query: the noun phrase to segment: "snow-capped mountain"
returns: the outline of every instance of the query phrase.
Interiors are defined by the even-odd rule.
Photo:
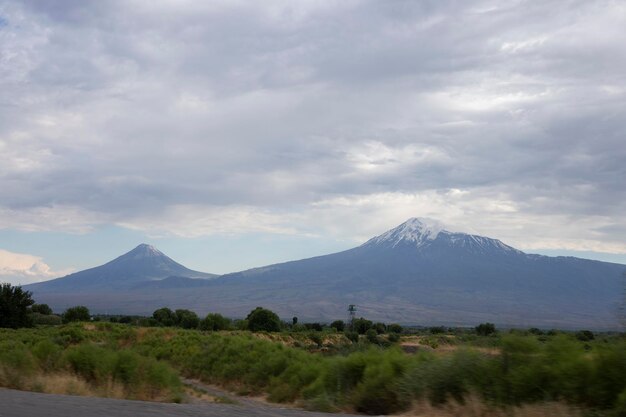
[[[524,253],[498,240],[481,236],[451,231],[439,221],[426,218],[411,218],[398,226],[382,234],[371,239],[362,245],[362,247],[383,247],[388,248],[405,247],[414,248],[418,250],[425,250],[430,247],[439,247],[444,246],[466,250],[472,253],[502,252],[507,253],[523,254]]]
[[[185,268],[151,248],[143,246],[101,267],[77,273],[58,280],[60,287],[52,281],[31,286],[47,285],[48,293],[35,291],[35,300],[55,306],[86,304],[95,311],[148,314],[160,307],[191,308],[202,314],[210,311],[243,318],[253,307],[262,306],[273,309],[283,317],[297,316],[303,320],[328,320],[345,318],[347,305],[356,304],[360,315],[373,320],[418,324],[473,325],[486,321],[502,325],[566,328],[610,328],[616,326],[616,311],[620,300],[622,274],[626,269],[624,265],[567,257],[554,257],[526,254],[496,239],[454,231],[430,219],[413,218],[353,249],[328,255],[256,268],[200,282],[188,278],[203,278],[193,271],[176,272],[176,268]],[[77,293],[74,297],[68,292],[79,282]],[[114,289],[107,293],[101,289],[112,283]],[[151,265],[139,268],[143,273],[133,272],[136,266]],[[147,280],[170,278],[159,283]]]

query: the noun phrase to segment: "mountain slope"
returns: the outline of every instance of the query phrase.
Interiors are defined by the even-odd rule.
[[[119,289],[138,288],[142,284],[175,276],[178,277],[208,279],[215,278],[217,275],[200,272],[191,270],[176,262],[152,246],[145,244],[141,244],[129,252],[103,265],[71,274],[64,277],[27,286],[26,288],[37,293],[41,292],[76,291],[88,291],[100,289]]]
[[[524,323],[560,327],[580,325],[611,326],[615,321],[614,311],[619,301],[621,273],[626,269],[623,265],[566,257],[550,257],[526,254],[495,239],[448,231],[423,219],[414,218],[356,248],[339,253],[264,267],[222,276],[210,284],[213,290],[226,294],[237,294],[238,300],[254,297],[258,304],[294,309],[291,314],[304,310],[309,315],[341,317],[346,306],[351,303],[359,305],[364,315],[374,318],[412,322],[471,324],[486,320],[509,324]]]
[[[37,300],[61,308],[80,303],[85,304],[96,311],[147,314],[162,306],[195,309],[198,313],[217,312],[240,318],[258,305],[274,309],[282,317],[298,316],[302,320],[328,320],[345,318],[348,304],[356,304],[360,314],[373,320],[418,324],[471,325],[486,321],[502,325],[566,328],[613,328],[617,326],[616,313],[620,302],[623,265],[568,257],[554,257],[526,254],[495,239],[450,231],[438,223],[424,219],[413,218],[355,248],[337,253],[262,267],[225,275],[206,281],[189,280],[196,277],[186,273],[167,273],[160,278],[173,277],[161,282],[135,281],[123,291],[82,291],[79,295],[69,286],[35,294]],[[99,282],[108,280],[110,276],[102,276]]]

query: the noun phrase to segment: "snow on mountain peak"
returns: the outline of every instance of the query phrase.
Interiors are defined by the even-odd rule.
[[[131,251],[122,256],[127,256],[135,258],[143,258],[160,257],[164,257],[165,255],[153,246],[148,244],[142,243],[135,248]]]
[[[436,239],[441,232],[449,232],[442,223],[436,220],[428,218],[411,218],[395,228],[388,231],[370,240],[365,244],[379,244],[383,243],[395,246],[401,242],[414,242],[418,248],[425,243]]]

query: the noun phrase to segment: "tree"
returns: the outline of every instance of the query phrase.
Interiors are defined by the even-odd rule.
[[[378,339],[377,335],[378,335],[377,331],[375,328],[371,328],[367,330],[365,334],[366,335],[366,339],[371,343],[376,344],[378,343]]]
[[[258,331],[264,331],[275,332],[280,331],[280,320],[277,314],[267,309],[261,307],[257,307],[249,313],[249,314],[246,318],[248,325],[248,329],[255,332]]]
[[[31,327],[33,323],[29,308],[34,304],[31,292],[22,290],[21,286],[13,286],[8,283],[0,284],[0,327],[12,328]]]
[[[176,319],[176,324],[181,327],[185,329],[194,329],[198,327],[200,323],[200,321],[196,313],[186,309],[178,309],[175,311]]]
[[[366,319],[362,317],[354,320],[353,324],[353,328],[352,330],[357,332],[359,334],[365,334],[373,325],[372,321]]]
[[[575,333],[575,337],[579,340],[585,342],[590,341],[595,339],[595,336],[593,332],[589,330],[582,330]]]
[[[334,320],[330,325],[330,327],[336,329],[337,332],[343,332],[345,328],[345,324],[343,320]]]
[[[496,331],[494,323],[490,323],[486,322],[488,323],[482,323],[475,327],[475,330],[477,334],[483,336],[487,336],[495,333]]]
[[[383,334],[386,332],[387,328],[387,327],[384,323],[380,322],[378,322],[373,325],[373,328],[376,330],[377,334]]]
[[[292,319],[292,326],[295,326],[298,322],[298,317],[294,316]]]
[[[165,326],[174,326],[176,323],[176,316],[174,312],[170,309],[166,307],[164,307],[154,311],[152,316],[160,325]]]
[[[324,330],[323,329],[323,327],[321,323],[316,322],[314,323],[305,323],[304,325],[307,330],[320,331]]]
[[[78,321],[90,321],[91,318],[90,313],[88,308],[84,306],[77,306],[66,309],[62,316],[63,323],[66,323]]]
[[[402,326],[396,323],[391,323],[387,328],[388,332],[393,333],[399,334],[402,333],[403,329]]]
[[[200,323],[200,330],[213,331],[226,330],[230,329],[231,325],[231,320],[217,313],[209,313]]]
[[[32,312],[34,313],[38,313],[44,315],[49,315],[53,314],[53,312],[51,308],[46,304],[33,304],[31,308]]]

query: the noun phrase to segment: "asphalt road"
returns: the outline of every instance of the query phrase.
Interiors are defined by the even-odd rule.
[[[310,412],[294,409],[286,409],[275,407],[256,407],[247,403],[236,405],[213,403],[176,404],[99,398],[37,393],[4,389],[0,389],[0,417],[202,417],[328,417],[333,415],[322,413]]]

